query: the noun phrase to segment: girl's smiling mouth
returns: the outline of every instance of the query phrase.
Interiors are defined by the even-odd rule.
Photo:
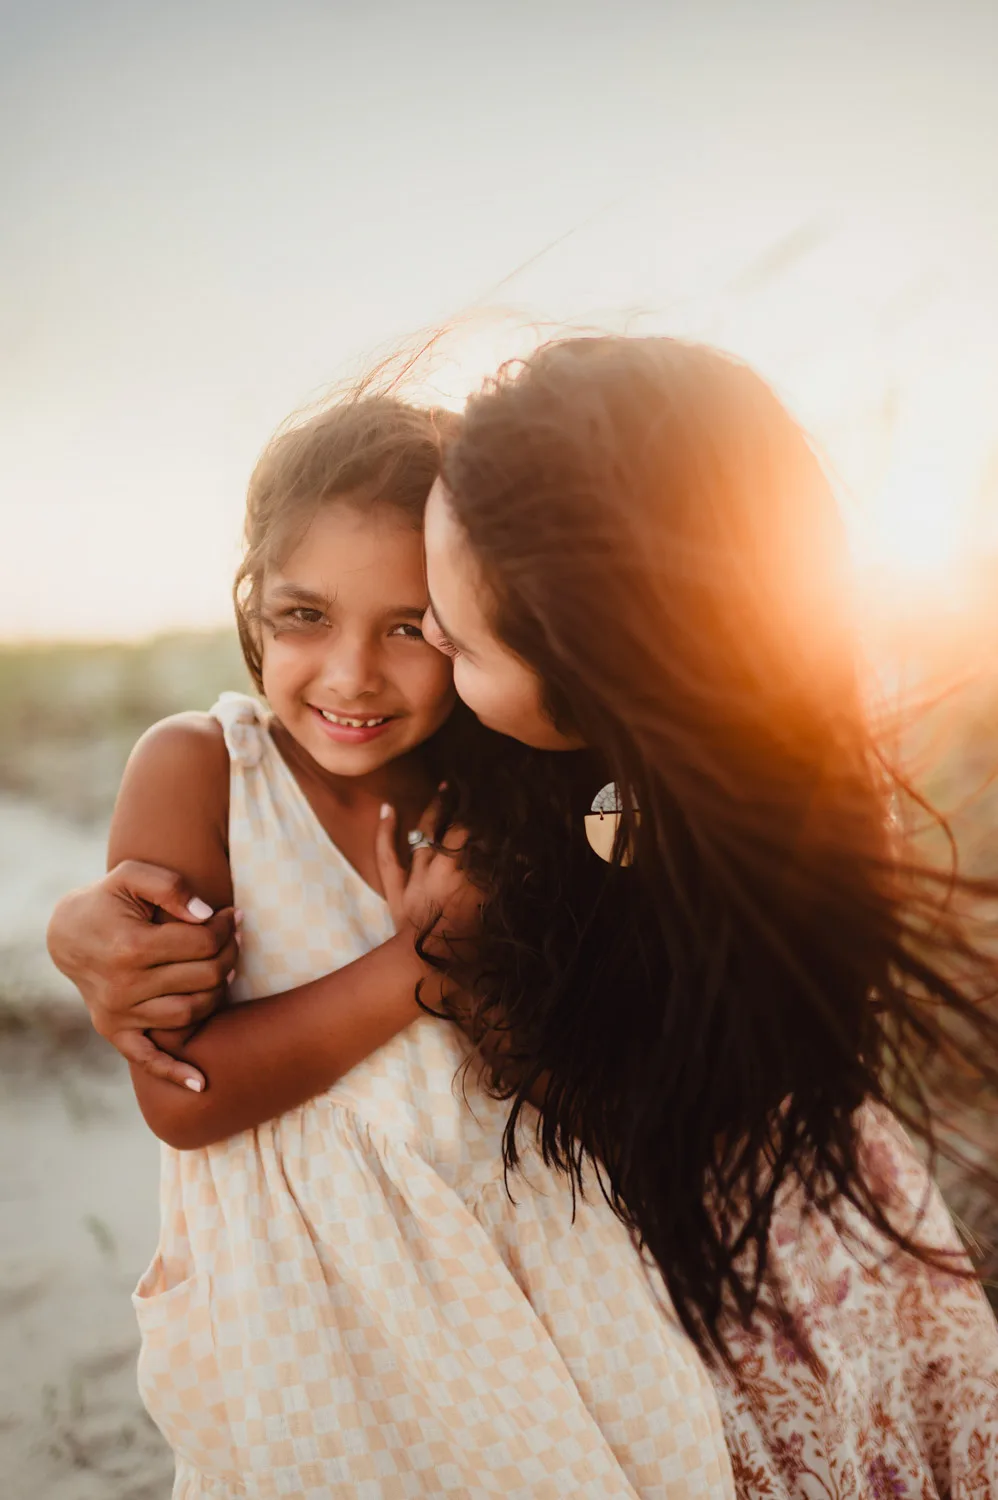
[[[397,715],[363,717],[342,715],[313,705],[309,705],[311,711],[327,735],[340,743],[354,744],[365,743],[379,736],[396,720]]]

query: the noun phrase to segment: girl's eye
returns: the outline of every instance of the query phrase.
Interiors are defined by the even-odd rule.
[[[390,635],[397,636],[401,638],[420,641],[424,640],[424,636],[422,631],[419,626],[409,623],[405,623],[396,626],[390,631]]]
[[[303,606],[295,606],[279,612],[274,616],[263,615],[264,621],[276,636],[293,631],[310,631],[325,624],[325,616],[320,609]]]

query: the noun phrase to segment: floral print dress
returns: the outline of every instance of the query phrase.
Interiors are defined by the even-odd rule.
[[[730,1332],[734,1369],[713,1371],[738,1493],[746,1500],[855,1500],[998,1500],[998,1327],[978,1283],[951,1272],[935,1269],[879,1240],[851,1206],[840,1210],[843,1235],[825,1214],[803,1212],[799,1199],[788,1193],[777,1213],[770,1239],[770,1283],[781,1291],[786,1312],[804,1335],[817,1364],[789,1334],[786,1322],[759,1315],[750,1330]],[[863,1116],[862,1132],[870,1179],[894,1212],[894,1222],[926,1245],[959,1249],[950,1215],[897,1123],[871,1108]]]

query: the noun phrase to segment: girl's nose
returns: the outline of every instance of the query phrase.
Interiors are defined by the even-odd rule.
[[[362,696],[369,696],[380,691],[384,684],[379,653],[371,643],[360,639],[350,639],[341,635],[332,645],[323,665],[322,678],[323,685],[332,692],[346,705]]]

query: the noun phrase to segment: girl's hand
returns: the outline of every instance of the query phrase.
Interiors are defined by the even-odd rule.
[[[408,927],[417,933],[425,929],[434,918],[440,916],[436,926],[440,937],[452,940],[473,939],[479,930],[483,895],[466,874],[461,856],[466,839],[464,829],[449,829],[442,844],[414,849],[408,873],[402,865],[396,849],[397,814],[388,803],[382,809],[376,840],[376,860],[385,896],[397,930]],[[429,839],[434,823],[434,810],[431,806],[421,821],[420,829]]]

